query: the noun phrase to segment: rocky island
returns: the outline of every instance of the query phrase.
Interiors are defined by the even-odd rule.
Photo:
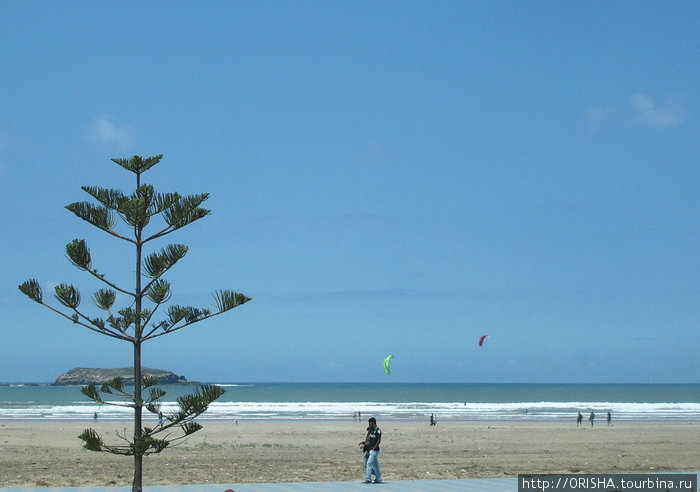
[[[70,385],[84,385],[92,383],[103,384],[117,376],[122,378],[125,384],[130,385],[134,385],[133,367],[127,367],[125,368],[104,369],[98,368],[74,368],[59,376],[53,384],[57,386]],[[155,377],[159,380],[159,384],[194,384],[181,375],[177,375],[169,371],[142,367],[142,375],[150,375]]]

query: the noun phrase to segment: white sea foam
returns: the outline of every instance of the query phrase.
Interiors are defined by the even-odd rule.
[[[349,420],[360,411],[363,416],[374,415],[383,419],[424,421],[431,414],[436,414],[441,421],[500,421],[515,420],[546,421],[573,421],[578,411],[587,416],[593,410],[601,421],[610,410],[614,421],[635,420],[667,420],[700,421],[700,385],[663,385],[491,384],[389,384],[343,383],[223,383],[226,393],[201,416],[200,420]],[[96,410],[100,419],[131,420],[133,412],[128,408],[105,405],[99,406],[82,395],[79,387],[0,385],[0,420],[90,420]],[[193,391],[189,386],[167,387],[162,409],[165,416],[175,411],[177,398]],[[145,412],[147,422],[157,421],[156,417]]]
[[[583,413],[586,419],[591,411],[595,412],[598,420],[604,420],[606,412],[611,411],[614,421],[663,420],[700,420],[700,403],[632,403],[610,402],[526,402],[498,403],[444,402],[440,403],[410,402],[395,403],[389,402],[364,402],[213,402],[208,411],[198,418],[202,420],[349,420],[358,412],[365,416],[372,415],[385,420],[422,420],[435,413],[441,421],[494,421],[515,420],[552,421],[573,420],[577,412]],[[90,402],[75,402],[68,405],[20,405],[3,409],[0,420],[90,420],[96,410],[99,414],[99,418],[113,420],[130,420],[133,415],[131,409],[109,405],[98,406]],[[167,402],[162,405],[163,414],[167,415],[176,410],[176,403]],[[146,418],[155,420],[156,417],[144,411]]]

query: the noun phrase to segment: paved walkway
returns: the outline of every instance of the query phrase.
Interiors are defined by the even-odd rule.
[[[185,486],[144,486],[144,492],[224,492],[228,491],[239,492],[350,492],[355,491],[398,492],[484,492],[517,491],[517,478],[504,478],[500,479],[429,480],[411,481],[405,480],[392,482],[388,481],[381,484],[367,484],[360,482],[315,482],[256,484],[189,485]],[[30,488],[0,489],[3,492],[131,492],[131,486],[120,486],[118,487],[43,488]]]
[[[144,492],[351,492],[355,491],[396,492],[518,492],[517,478],[494,478],[482,479],[397,481],[380,484],[365,484],[361,482],[316,482],[257,484],[186,485],[182,486],[144,486]],[[0,489],[0,492],[131,492],[131,486],[111,487],[13,488]],[[695,472],[699,479],[700,485],[700,472]]]

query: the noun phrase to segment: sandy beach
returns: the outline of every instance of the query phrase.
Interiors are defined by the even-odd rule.
[[[577,428],[574,423],[441,423],[435,428],[424,423],[387,421],[378,423],[384,433],[380,461],[383,478],[387,480],[416,479],[442,479],[515,476],[519,473],[603,473],[694,471],[700,469],[700,425],[693,423],[617,423],[609,427],[604,423]],[[144,485],[317,481],[352,481],[362,479],[362,455],[357,445],[363,437],[366,424],[357,422],[312,423],[305,422],[204,423],[204,429],[179,446],[144,458]],[[107,440],[125,425],[107,421],[96,423],[47,423],[5,422],[0,425],[0,487],[96,486],[131,485],[133,458],[85,451],[76,436],[86,427],[95,427]]]

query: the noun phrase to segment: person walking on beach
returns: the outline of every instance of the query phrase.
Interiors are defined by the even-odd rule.
[[[579,412],[578,412],[576,420],[577,427],[580,426],[582,426],[582,419],[583,417],[581,413]]]
[[[381,441],[382,433],[381,429],[377,426],[376,419],[372,416],[368,421],[369,425],[367,429],[367,436],[360,444],[365,452],[365,483],[372,483],[371,477],[373,473],[375,477],[374,483],[382,483],[380,470],[378,460],[378,456],[380,449],[379,445]]]
[[[611,425],[611,413],[609,410],[607,413],[606,419],[608,427],[609,426]]]
[[[589,416],[589,420],[591,424],[591,427],[593,427],[595,416],[594,412],[592,410]]]

